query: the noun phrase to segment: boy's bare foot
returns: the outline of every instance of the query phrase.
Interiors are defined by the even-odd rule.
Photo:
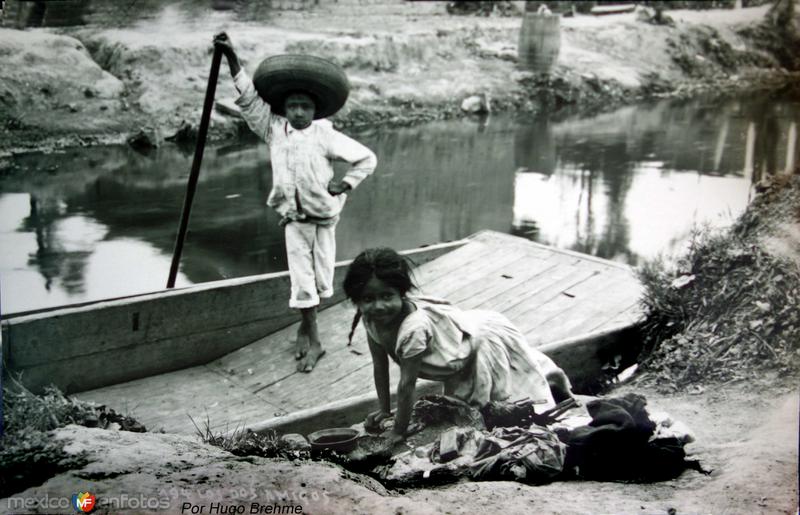
[[[298,371],[307,373],[311,372],[320,358],[325,355],[325,350],[318,345],[312,345],[308,350],[305,357],[297,366]]]
[[[298,328],[296,336],[294,354],[295,360],[299,360],[306,356],[309,346],[309,339],[308,334],[302,321]]]
[[[295,343],[295,352],[294,356],[296,360],[300,360],[306,356],[309,348],[309,341],[308,336],[304,333],[298,332]]]
[[[306,344],[305,355],[297,366],[297,370],[303,372],[311,372],[319,359],[325,352],[321,347],[316,318],[317,310],[317,306],[309,308],[301,308],[301,323],[298,329],[298,341],[302,334],[305,338]]]

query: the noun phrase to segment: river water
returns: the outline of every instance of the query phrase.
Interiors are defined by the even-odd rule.
[[[379,169],[351,194],[337,230],[338,259],[349,259],[365,248],[378,245],[404,249],[462,238],[484,228],[519,235],[538,242],[635,265],[685,248],[694,228],[707,224],[718,228],[730,224],[752,198],[752,184],[765,174],[780,173],[800,159],[796,136],[800,112],[799,102],[765,97],[718,100],[662,101],[626,107],[596,116],[556,120],[494,115],[481,119],[463,119],[394,130],[380,129],[355,135],[379,155]],[[146,156],[124,146],[65,150],[57,153],[20,155],[4,162],[0,171],[0,298],[4,314],[162,289],[167,277],[193,151],[167,145]],[[283,237],[276,215],[264,205],[271,182],[267,149],[262,143],[207,146],[177,286],[287,269]]]

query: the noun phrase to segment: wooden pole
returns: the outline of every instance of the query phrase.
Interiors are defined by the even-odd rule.
[[[790,174],[794,173],[795,165],[795,157],[797,137],[797,123],[793,121],[790,126],[788,137],[786,161],[785,173]]]
[[[167,288],[174,287],[188,225],[192,205],[200,170],[215,93],[218,77],[222,54],[219,48],[215,47],[211,67],[201,119],[197,137],[197,144],[183,206],[183,210],[177,235],[167,284]]]

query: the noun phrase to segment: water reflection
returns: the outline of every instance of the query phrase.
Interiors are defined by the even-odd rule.
[[[751,192],[750,184],[769,174],[793,168],[796,157],[797,122],[800,112],[797,103],[754,100],[663,102],[628,107],[594,117],[554,123],[541,121],[526,124],[516,132],[515,149],[517,172],[515,182],[514,233],[532,237],[541,242],[633,264],[661,252],[669,254],[681,250],[693,227],[707,222],[717,226],[729,222],[745,207]]]
[[[634,264],[659,252],[679,250],[697,222],[727,223],[747,205],[751,181],[797,162],[798,103],[733,100],[724,102],[661,102],[626,108],[589,118],[560,120],[516,120],[506,116],[444,122],[391,131],[381,130],[357,135],[379,155],[379,170],[352,194],[337,230],[338,259],[349,259],[367,246],[386,245],[401,249],[458,239],[485,228],[515,233],[540,242]],[[0,176],[0,272],[2,307],[8,312],[160,289],[165,284],[192,154],[165,146],[145,156],[121,146],[14,157]],[[262,145],[241,144],[207,147],[178,280],[180,285],[287,269],[283,237],[276,215],[263,204],[271,185],[266,148]]]
[[[59,27],[81,25],[85,24],[85,15],[90,2],[82,1],[72,1],[52,2],[37,0],[28,2],[12,1],[6,2],[6,15],[2,20],[2,26],[12,26],[16,28],[33,27]]]

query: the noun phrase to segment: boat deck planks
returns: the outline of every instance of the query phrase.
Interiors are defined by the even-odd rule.
[[[277,331],[208,364],[81,393],[77,397],[106,405],[124,413],[130,412],[151,430],[188,433],[196,432],[190,417],[204,429],[207,420],[212,431],[223,431],[372,391],[372,367],[363,326],[359,326],[349,347],[347,343],[355,308],[346,300],[319,311],[318,322],[326,353],[311,374],[296,372],[293,351],[297,323]],[[464,309],[490,309],[502,312],[518,325],[534,346],[564,339],[583,333],[634,323],[642,317],[638,301],[642,288],[629,267],[614,262],[549,247],[508,235],[486,231],[471,237],[469,243],[417,268],[413,276],[424,295],[447,298]],[[398,379],[399,369],[392,363],[391,380],[393,389]]]

